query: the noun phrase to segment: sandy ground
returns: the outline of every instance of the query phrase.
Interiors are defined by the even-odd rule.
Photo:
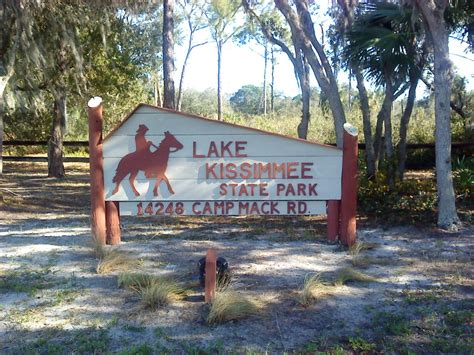
[[[233,274],[233,287],[243,295],[258,299],[264,306],[260,312],[246,319],[209,327],[204,320],[205,308],[199,297],[190,297],[154,311],[139,309],[139,299],[133,292],[117,288],[118,271],[105,275],[96,273],[97,259],[91,248],[88,209],[88,181],[84,165],[67,165],[68,177],[60,181],[46,178],[43,164],[7,165],[0,184],[3,201],[0,206],[0,353],[98,352],[151,353],[208,353],[234,351],[242,352],[327,351],[331,353],[357,352],[424,352],[473,353],[474,300],[473,263],[474,228],[468,225],[457,233],[443,233],[433,229],[422,229],[409,226],[360,228],[357,235],[365,249],[354,253],[341,246],[327,243],[324,236],[325,222],[319,218],[143,218],[123,218],[122,244],[116,248],[142,261],[136,271],[169,275],[194,286],[194,294],[199,296],[197,262],[211,246],[227,259]],[[340,271],[347,268],[355,269],[375,278],[374,282],[356,281],[330,287],[330,292],[308,307],[298,304],[297,299],[306,274],[318,273],[327,284],[332,284]]]

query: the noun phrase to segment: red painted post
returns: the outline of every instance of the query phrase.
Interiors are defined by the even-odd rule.
[[[208,249],[206,256],[205,273],[205,302],[208,303],[215,297],[216,285],[216,263],[217,255],[216,250],[211,248],[212,249]]]
[[[356,224],[357,202],[357,185],[358,163],[358,129],[348,123],[344,123],[343,150],[343,159],[342,182],[341,205],[340,239],[343,244],[351,246],[356,242]]]
[[[328,200],[327,203],[327,240],[332,242],[336,241],[339,234],[340,206],[340,200]]]
[[[107,244],[111,245],[115,245],[120,244],[121,238],[120,224],[119,201],[106,201],[105,205],[106,209],[106,223],[107,235],[106,240]]]
[[[106,228],[105,205],[104,183],[103,172],[103,165],[102,128],[103,124],[102,111],[102,100],[99,96],[89,99],[88,106],[89,138],[90,172],[91,198],[91,225],[92,237],[98,242],[104,246],[106,242]]]

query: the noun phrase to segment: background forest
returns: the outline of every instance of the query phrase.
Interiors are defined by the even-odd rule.
[[[85,149],[63,147],[63,141],[87,140],[86,104],[89,98],[98,94],[104,101],[105,128],[107,132],[138,104],[142,102],[324,143],[341,143],[342,122],[349,122],[358,127],[365,150],[361,157],[362,177],[361,186],[371,197],[383,199],[386,191],[400,192],[407,189],[403,182],[406,168],[431,168],[435,166],[434,150],[406,150],[406,143],[444,143],[436,150],[450,156],[450,142],[473,142],[474,91],[468,89],[466,78],[457,75],[450,65],[444,74],[449,80],[436,79],[443,66],[437,64],[444,53],[449,58],[448,48],[438,44],[444,38],[466,47],[466,57],[471,58],[474,27],[472,1],[460,0],[442,5],[427,0],[426,7],[410,1],[329,1],[321,8],[314,2],[207,0],[101,2],[48,0],[36,2],[3,0],[1,4],[2,30],[0,127],[3,131],[3,140],[48,140],[49,176],[64,177],[63,156],[75,154],[86,155]],[[229,42],[258,49],[262,54],[261,85],[249,84],[232,93],[223,93],[221,65]],[[186,89],[186,67],[195,48],[204,46],[217,54],[217,77],[209,79],[207,90]],[[457,150],[453,156],[456,193],[449,195],[463,203],[472,197],[472,158],[468,150]],[[275,89],[275,63],[286,60],[292,63],[300,94],[291,98]],[[46,148],[5,146],[2,155],[21,155],[47,152]],[[441,89],[448,91],[450,111],[441,118],[436,118],[444,104],[437,105],[436,98],[442,97]],[[178,68],[174,47],[186,48],[182,66]],[[437,168],[448,184],[452,164]],[[445,221],[438,219],[440,225],[457,224],[455,209]],[[431,17],[441,19],[442,29],[435,28]],[[317,23],[321,15],[330,17],[331,23]],[[437,191],[451,191],[438,182]],[[428,204],[428,209],[434,208],[436,196]]]

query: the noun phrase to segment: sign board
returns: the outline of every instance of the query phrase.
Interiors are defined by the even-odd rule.
[[[342,149],[235,125],[141,104],[104,139],[103,146],[105,201],[119,201],[121,215],[313,215],[326,213],[326,200],[341,200]]]

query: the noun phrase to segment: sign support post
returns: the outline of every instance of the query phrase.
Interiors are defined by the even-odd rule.
[[[342,244],[350,246],[354,244],[356,240],[356,224],[357,202],[358,148],[358,129],[348,123],[344,123],[344,130],[343,140],[342,179],[341,204],[340,240]]]
[[[91,200],[91,224],[92,236],[96,241],[102,245],[106,245],[106,226],[105,205],[104,182],[103,161],[102,156],[103,152],[102,135],[103,118],[102,115],[102,100],[99,96],[89,99],[88,106],[89,140],[90,170]]]
[[[120,222],[119,206],[119,202],[115,201],[106,201],[105,205],[106,209],[106,226],[107,230],[106,239],[107,244],[112,245],[116,245],[120,244],[121,239]]]
[[[340,200],[328,200],[327,203],[327,237],[328,241],[332,242],[336,242],[337,238],[339,234],[340,218]]]
[[[216,287],[216,275],[217,259],[216,250],[211,248],[212,249],[208,249],[206,256],[205,269],[205,302],[208,303],[215,297]]]

